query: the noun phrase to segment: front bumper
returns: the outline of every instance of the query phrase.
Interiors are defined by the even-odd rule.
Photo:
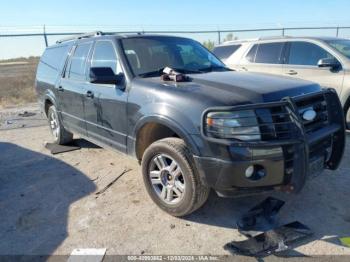
[[[272,190],[278,190],[296,192],[300,191],[308,178],[315,172],[319,172],[323,169],[336,169],[339,165],[343,155],[345,144],[345,123],[342,108],[336,93],[331,89],[294,98],[288,97],[277,103],[270,103],[255,105],[239,106],[243,109],[271,108],[277,106],[285,108],[290,116],[293,127],[293,131],[288,139],[270,139],[266,141],[251,142],[231,141],[207,137],[202,131],[202,137],[210,144],[210,148],[217,146],[225,147],[227,151],[227,157],[219,158],[212,155],[204,156],[194,156],[195,163],[202,179],[222,196],[236,196],[259,193]],[[327,123],[309,132],[299,112],[298,104],[313,100],[313,96],[324,99],[323,103],[327,105]],[[262,167],[266,175],[258,180],[248,179],[245,175],[246,169],[252,165]],[[315,170],[315,162],[317,165]]]

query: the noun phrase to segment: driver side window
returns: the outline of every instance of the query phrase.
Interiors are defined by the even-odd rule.
[[[95,45],[95,47],[91,62],[91,67],[108,67],[112,69],[115,74],[118,74],[122,72],[121,69],[113,44],[109,41],[97,41]]]

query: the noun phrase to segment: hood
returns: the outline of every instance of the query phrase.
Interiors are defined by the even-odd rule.
[[[145,85],[145,82],[154,87],[158,87],[158,91],[171,92],[171,91],[184,99],[197,100],[201,101],[208,106],[211,105],[220,106],[253,103],[269,102],[278,101],[287,96],[291,97],[321,90],[320,86],[314,83],[302,80],[266,74],[230,71],[224,72],[214,72],[199,74],[189,74],[191,80],[187,82],[183,82],[163,81],[158,77],[140,79]]]
[[[303,80],[280,76],[258,73],[228,71],[226,72],[215,72],[204,74],[191,75],[192,82],[216,89],[218,92],[223,91],[227,91],[247,97],[252,98],[252,102],[256,102],[259,100],[262,102],[268,102],[277,101],[287,96],[291,97],[321,90],[319,85],[315,83]]]

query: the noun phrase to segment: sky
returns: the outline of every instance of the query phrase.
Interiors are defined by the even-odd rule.
[[[15,0],[3,1],[0,10],[0,34],[28,32],[40,32],[45,23],[48,32],[61,31],[91,31],[97,29],[102,29],[108,31],[175,30],[194,30],[243,29],[267,27],[330,26],[350,26],[349,10],[350,0],[295,0],[291,1],[275,0],[247,0],[243,1],[225,0],[174,0],[170,1],[162,0],[143,1],[139,0],[115,0],[85,1],[79,0],[41,1],[37,0],[25,1]],[[44,48],[44,42],[42,37],[21,38],[2,38],[0,40],[0,59],[22,56],[40,55]],[[208,39],[217,40],[216,34],[198,35],[187,35],[201,41]],[[302,34],[331,34],[335,32],[323,31],[321,32],[307,32]],[[49,43],[53,44],[58,37],[49,37]],[[350,28],[342,32],[345,36],[350,36]],[[242,38],[253,36],[246,34],[238,37]]]

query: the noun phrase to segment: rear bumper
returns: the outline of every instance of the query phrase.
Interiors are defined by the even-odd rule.
[[[221,196],[236,196],[261,193],[272,190],[278,190],[294,192],[300,191],[303,187],[307,179],[315,172],[319,172],[323,169],[336,169],[339,165],[343,155],[345,144],[345,125],[344,118],[340,103],[336,93],[331,90],[321,91],[327,104],[328,116],[328,124],[310,133],[304,128],[303,121],[300,116],[296,107],[295,101],[287,98],[284,102],[293,115],[293,120],[296,130],[293,134],[293,138],[282,140],[237,143],[225,141],[230,157],[225,159],[215,156],[194,156],[194,158],[198,171],[204,181],[218,192]],[[254,180],[248,179],[245,174],[248,167],[253,165],[264,168],[265,175],[262,179]],[[315,170],[315,162],[318,168]],[[218,141],[209,141],[215,143]]]

